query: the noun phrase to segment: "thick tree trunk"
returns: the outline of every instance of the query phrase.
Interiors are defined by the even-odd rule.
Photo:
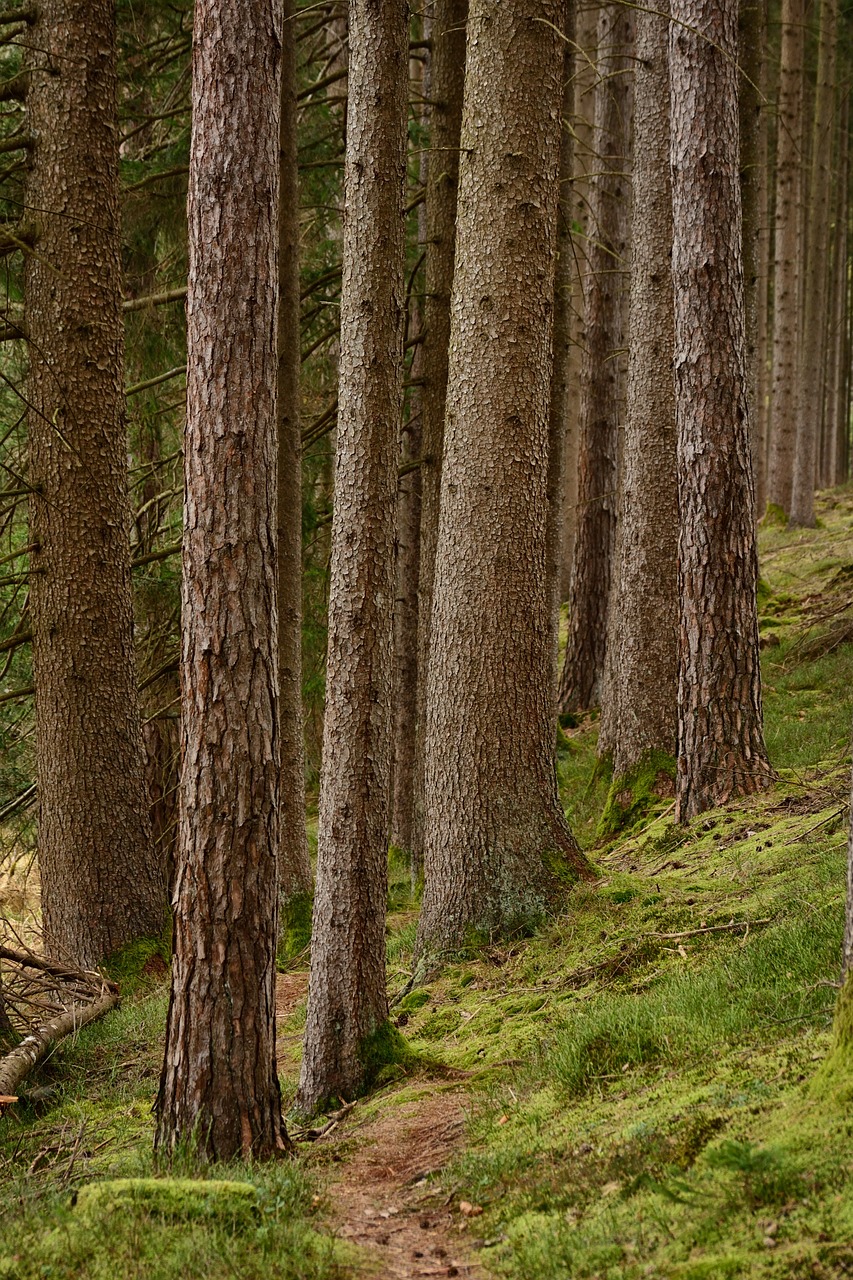
[[[778,102],[774,274],[774,305],[770,432],[767,483],[767,499],[788,515],[791,505],[797,424],[801,281],[800,262],[802,214],[801,189],[805,0],[782,0],[782,39]]]
[[[764,212],[762,205],[763,181],[762,150],[764,115],[761,90],[767,27],[767,0],[739,0],[739,70],[738,89],[740,140],[740,171],[743,235],[744,308],[745,314],[747,391],[752,429],[752,458],[756,493],[763,493],[765,486],[763,419],[758,410],[759,396],[759,363],[761,359],[759,309],[762,304],[762,236]]]
[[[586,338],[581,360],[581,393],[578,471],[578,513],[571,582],[569,628],[559,691],[559,706],[563,712],[587,709],[598,702],[604,669],[611,567],[616,532],[618,428],[621,383],[618,354],[623,344],[623,276],[628,232],[629,192],[625,171],[629,147],[628,70],[632,28],[632,14],[619,3],[606,3],[600,7],[598,34],[598,81],[596,87],[593,150],[599,168],[590,181],[590,275],[586,295]]]
[[[169,1150],[193,1137],[209,1159],[270,1155],[285,1145],[275,1054],[275,969],[278,873],[279,760],[276,584],[277,514],[276,453],[277,320],[280,66],[275,0],[249,0],[238,9],[219,0],[197,0],[194,21],[193,112],[188,204],[189,234],[187,416],[184,445],[185,493],[182,599],[182,764],[171,995],[157,1114],[157,1146]]]
[[[412,859],[415,876],[423,864],[423,843],[426,709],[435,559],[438,530],[450,325],[450,303],[454,272],[459,149],[465,67],[467,0],[435,0],[432,25],[430,149],[432,153],[426,202],[426,235],[427,249],[424,315],[425,329],[422,358],[421,508],[418,625],[418,666]]]
[[[753,792],[768,783],[770,774],[763,740],[756,597],[757,562],[745,360],[737,108],[737,0],[674,0],[670,40],[676,401],[678,431],[680,643],[677,816],[682,822],[734,795]]]
[[[559,29],[563,10],[558,0],[538,0],[533,9],[516,0],[499,7],[478,4],[470,11],[445,440],[427,708],[425,890],[417,950],[424,959],[460,945],[472,933],[480,937],[529,925],[540,917],[560,880],[589,872],[559,808],[553,767],[548,602],[545,582],[547,445],[563,52]]]
[[[837,152],[837,179],[833,265],[834,285],[833,330],[832,336],[833,356],[833,376],[827,392],[828,415],[831,426],[831,484],[844,483],[848,477],[848,447],[849,425],[847,418],[847,386],[849,374],[849,362],[847,358],[848,315],[849,161],[849,96],[845,94],[840,104]]]
[[[804,318],[802,338],[802,361],[799,375],[800,399],[790,517],[792,523],[812,527],[815,522],[814,506],[815,476],[823,427],[824,377],[826,364],[827,308],[830,255],[830,212],[832,177],[836,47],[839,5],[838,0],[822,0],[820,8],[817,82],[813,128],[807,223],[808,227],[809,249],[804,288]]]
[[[35,140],[27,199],[39,250],[26,258],[26,314],[30,340],[28,384],[31,498],[31,605],[39,788],[39,858],[45,943],[51,953],[90,967],[134,938],[160,932],[166,919],[165,872],[152,843],[144,784],[141,732],[133,646],[126,432],[124,416],[114,5],[108,0],[44,0],[28,41],[30,49],[29,129]]]
[[[394,548],[402,377],[405,142],[408,56],[407,4],[397,0],[376,7],[372,0],[351,0],[349,15],[350,47],[337,460],[332,542],[326,706],[307,1028],[297,1104],[306,1113],[332,1097],[350,1097],[365,1085],[388,1014],[385,980],[385,944]]]
[[[621,502],[620,554],[617,592],[618,610],[611,619],[609,643],[614,649],[614,677],[610,688],[619,701],[612,719],[615,787],[652,753],[675,757],[678,646],[677,637],[677,557],[678,521],[674,384],[672,373],[674,339],[671,266],[672,238],[672,206],[669,176],[669,72],[667,55],[668,23],[663,13],[640,12],[637,16],[634,109],[633,231],[627,402]]]
[[[302,696],[302,456],[300,414],[300,306],[299,247],[299,187],[297,157],[296,59],[293,0],[282,0],[282,45],[280,144],[278,350],[277,414],[278,434],[278,640],[281,774],[279,798],[280,814],[279,882],[282,907],[311,893],[312,879],[305,822],[305,759]]]

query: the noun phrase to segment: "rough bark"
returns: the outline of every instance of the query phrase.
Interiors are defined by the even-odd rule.
[[[672,239],[672,206],[669,176],[669,73],[667,55],[668,22],[663,13],[640,12],[637,16],[634,109],[633,220],[627,403],[621,496],[618,583],[618,614],[611,619],[610,642],[614,650],[614,678],[610,690],[618,695],[613,737],[614,779],[624,778],[651,752],[675,756],[678,648],[677,637],[677,562],[678,520],[675,407],[672,367],[674,340],[671,265]]]
[[[620,3],[607,3],[600,7],[598,31],[598,81],[596,86],[593,150],[599,168],[590,178],[590,275],[586,295],[586,339],[581,358],[581,399],[579,423],[578,510],[570,593],[570,610],[566,652],[560,680],[559,705],[562,712],[584,710],[598,703],[604,669],[612,558],[616,533],[618,429],[620,390],[619,353],[623,344],[623,277],[629,209],[625,171],[629,145],[628,70],[633,16]]]
[[[763,740],[756,597],[757,562],[745,358],[737,102],[737,0],[674,0],[670,37],[676,405],[678,432],[680,652],[678,722],[677,818],[682,822],[734,795],[753,792],[768,783],[770,773]]]
[[[459,946],[471,932],[480,938],[530,924],[542,915],[559,880],[589,872],[558,804],[553,766],[548,601],[545,582],[547,446],[563,54],[559,0],[539,0],[532,8],[516,0],[499,7],[477,3],[470,11],[461,150],[459,202],[439,537],[436,558],[426,737],[425,889],[417,947],[422,958]]]
[[[765,511],[767,499],[767,461],[769,426],[770,352],[772,336],[770,324],[770,287],[772,270],[771,251],[771,194],[775,188],[771,171],[771,111],[768,107],[768,99],[772,98],[771,77],[771,60],[765,55],[762,59],[762,108],[760,118],[759,149],[759,209],[757,306],[756,325],[756,418],[753,434],[753,458],[757,517]]]
[[[276,431],[280,58],[276,0],[249,0],[238,9],[217,0],[198,0],[194,11],[193,110],[188,202],[189,235],[187,417],[184,440],[185,496],[182,595],[182,756],[171,994],[157,1113],[157,1146],[166,1150],[191,1139],[208,1159],[271,1155],[286,1144],[275,1058],[275,1001],[279,794]]]
[[[350,42],[338,428],[330,590],[326,704],[308,1015],[297,1105],[307,1113],[331,1097],[349,1097],[365,1085],[388,1012],[385,979],[385,946],[394,548],[402,374],[405,143],[408,55],[406,0],[376,6],[372,0],[351,0],[349,15]]]
[[[803,105],[803,79],[805,0],[782,0],[782,41],[778,98],[774,272],[774,299],[770,434],[768,457],[767,498],[787,515],[791,505],[797,421],[801,282],[800,261],[802,209],[800,184]]]
[[[568,438],[573,429],[572,342],[572,302],[577,277],[572,232],[572,178],[574,170],[574,133],[575,9],[575,0],[565,0],[564,43],[558,214],[554,295],[553,350],[548,441],[548,457],[546,557],[547,591],[550,604],[552,699],[555,716],[559,674],[559,628],[562,572]]]
[[[797,428],[790,519],[796,525],[814,526],[814,497],[820,441],[823,428],[824,378],[825,373],[830,252],[830,212],[832,177],[836,47],[839,7],[838,0],[823,0],[820,7],[817,82],[814,109],[807,223],[809,243],[806,277],[803,282],[804,297],[801,368],[799,372],[800,410]]]
[[[299,185],[297,159],[296,58],[293,0],[283,0],[281,30],[280,178],[278,224],[279,259],[277,416],[278,438],[278,643],[281,775],[279,798],[279,889],[282,906],[311,892],[312,878],[305,822],[305,758],[302,697],[302,458],[300,419],[300,289],[299,266]]]
[[[833,328],[831,340],[833,349],[832,376],[828,386],[827,411],[830,424],[830,484],[844,483],[848,476],[848,446],[849,430],[847,396],[847,386],[849,375],[849,362],[847,358],[848,313],[849,161],[849,98],[845,94],[840,105],[838,146],[833,267],[834,288]]]
[[[459,149],[465,67],[467,0],[435,0],[432,24],[430,149],[432,153],[426,202],[426,257],[424,318],[425,330],[422,357],[421,509],[418,623],[418,668],[412,861],[415,874],[422,865],[423,849],[426,705],[435,558],[438,531],[450,322],[450,303],[454,272]]]
[[[767,0],[740,0],[739,9],[738,91],[740,139],[740,174],[743,232],[743,260],[747,382],[747,391],[752,429],[752,455],[756,494],[764,492],[764,439],[761,429],[764,420],[758,411],[759,393],[759,362],[761,358],[759,312],[761,297],[763,211],[762,206],[762,150],[764,119],[761,89],[767,24]]]
[[[32,617],[39,803],[39,857],[45,942],[51,953],[90,967],[134,938],[160,932],[166,917],[165,875],[151,840],[144,783],[141,732],[133,646],[126,430],[124,412],[114,7],[108,0],[44,0],[30,40],[29,131],[34,139],[27,197],[39,250],[26,258],[26,315],[30,340],[28,383],[32,541],[30,599]]]

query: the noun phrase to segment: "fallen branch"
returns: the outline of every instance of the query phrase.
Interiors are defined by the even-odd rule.
[[[60,1040],[103,1016],[120,1002],[117,990],[106,989],[100,998],[87,1005],[75,1005],[57,1017],[49,1021],[24,1038],[21,1043],[0,1061],[0,1095],[12,1096],[19,1085]]]
[[[644,937],[670,940],[676,940],[707,933],[723,931],[733,931],[758,927],[768,925],[774,922],[774,918],[765,918],[751,921],[747,920],[729,922],[724,925],[703,926],[698,928],[684,931],[667,933],[657,932],[651,932],[644,935]]]
[[[78,983],[87,983],[92,987],[103,987],[118,996],[118,986],[103,979],[100,974],[62,965],[48,960],[28,950],[20,950],[0,945],[0,959],[4,959],[21,966],[41,971],[60,980]]]

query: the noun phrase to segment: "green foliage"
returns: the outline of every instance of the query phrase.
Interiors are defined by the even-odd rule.
[[[307,893],[297,895],[280,904],[279,921],[279,938],[277,952],[277,964],[280,969],[284,969],[298,957],[304,955],[310,945],[312,924],[313,894]]]
[[[627,775],[612,779],[606,802],[599,821],[597,835],[601,838],[632,827],[648,818],[650,814],[663,808],[663,802],[669,803],[674,795],[675,760],[661,752],[653,752],[646,755]]]

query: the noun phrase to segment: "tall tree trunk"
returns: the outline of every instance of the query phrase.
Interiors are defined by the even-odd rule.
[[[756,596],[757,560],[745,361],[737,107],[737,0],[674,0],[670,40],[676,401],[678,432],[680,645],[677,816],[682,822],[734,795],[754,792],[768,783],[770,773],[763,740]]]
[[[830,256],[829,243],[835,89],[836,44],[838,20],[838,0],[822,0],[820,8],[818,66],[813,127],[807,223],[810,243],[804,287],[804,319],[802,337],[802,361],[799,375],[800,397],[790,518],[796,525],[813,526],[815,522],[814,506],[815,474],[823,425],[823,386],[826,356],[826,319]]]
[[[782,0],[782,36],[777,118],[776,205],[775,211],[774,300],[770,431],[767,484],[767,499],[788,515],[791,505],[798,406],[798,386],[801,282],[800,277],[801,224],[802,220],[801,187],[805,10],[805,0]]]
[[[832,484],[844,483],[848,477],[848,430],[846,389],[850,363],[845,359],[847,353],[848,305],[849,172],[849,96],[844,94],[840,103],[836,169],[837,173],[833,272],[835,303],[833,313],[833,377],[828,390],[828,413],[831,426],[831,448]]]
[[[547,509],[546,472],[563,53],[561,0],[538,0],[534,8],[515,0],[498,7],[479,3],[471,9],[461,145],[460,185],[439,539],[437,551],[427,711],[425,889],[417,946],[422,958],[459,946],[471,931],[481,936],[529,925],[542,914],[558,881],[589,871],[558,804],[553,763],[549,632],[545,566]]]
[[[628,69],[632,27],[632,14],[619,3],[606,3],[600,7],[598,34],[598,81],[596,87],[593,150],[599,168],[590,181],[590,275],[586,297],[586,339],[582,355],[578,475],[578,514],[570,593],[570,611],[566,653],[559,687],[559,704],[562,711],[583,710],[598,703],[605,658],[608,605],[616,525],[618,429],[620,401],[619,354],[623,344],[622,317],[623,270],[627,243],[628,191],[625,170],[629,146]]]
[[[675,397],[672,369],[674,341],[671,267],[672,239],[672,204],[669,177],[669,72],[667,54],[668,24],[665,14],[642,11],[637,14],[634,110],[633,228],[627,404],[621,502],[620,553],[617,590],[618,610],[611,619],[609,643],[614,651],[613,693],[618,695],[618,706],[612,715],[615,788],[652,752],[675,757],[677,672],[677,506]]]
[[[326,706],[307,1029],[297,1104],[308,1113],[330,1097],[349,1097],[367,1082],[376,1041],[386,1023],[385,945],[394,547],[400,418],[402,406],[404,199],[408,50],[406,0],[377,5],[371,0],[351,0],[349,12],[350,47],[337,460],[332,542]]]
[[[743,234],[744,301],[746,346],[747,391],[752,429],[752,456],[756,493],[764,491],[764,438],[761,429],[764,420],[759,412],[759,362],[763,354],[759,345],[760,332],[759,309],[762,304],[762,238],[764,211],[762,205],[763,183],[763,153],[764,114],[761,91],[767,23],[767,0],[739,0],[739,73],[738,88],[740,143],[740,170]]]
[[[185,493],[182,599],[182,762],[171,994],[157,1113],[157,1145],[168,1150],[194,1136],[208,1159],[269,1155],[286,1144],[275,1058],[275,1007],[279,759],[276,576],[277,209],[279,189],[280,60],[276,0],[249,0],[238,8],[218,0],[197,0],[194,19],[193,112],[188,201],[189,238],[187,416],[184,445]]]
[[[552,683],[552,702],[555,715],[559,672],[558,659],[564,524],[568,438],[573,429],[572,412],[572,304],[576,278],[572,225],[572,178],[574,170],[574,124],[573,120],[575,53],[575,0],[565,0],[564,48],[557,240],[554,293],[553,350],[548,442],[548,460],[546,562],[547,586],[550,608]]]
[[[767,460],[769,427],[770,357],[772,344],[770,287],[772,270],[771,245],[771,202],[774,189],[774,176],[771,171],[772,160],[769,100],[772,96],[771,81],[771,62],[766,52],[761,61],[761,103],[759,145],[759,202],[757,308],[756,325],[756,418],[753,433],[753,457],[755,488],[756,515],[760,517],[767,507]]]
[[[429,662],[435,557],[438,531],[450,325],[450,301],[454,274],[459,147],[465,67],[467,0],[435,0],[432,25],[430,149],[432,153],[426,202],[426,241],[427,247],[424,316],[425,329],[422,357],[421,514],[419,584],[417,713],[416,718],[415,783],[412,843],[413,872],[417,875],[423,860],[426,705]]]
[[[305,821],[305,758],[302,695],[302,460],[300,413],[300,363],[299,190],[297,155],[296,52],[295,41],[294,0],[283,0],[281,27],[281,75],[279,222],[279,254],[277,418],[278,434],[278,642],[281,775],[279,798],[279,890],[283,910],[311,893],[312,879]]]
[[[90,967],[134,938],[160,932],[166,919],[165,873],[151,840],[144,783],[141,732],[133,646],[126,432],[124,411],[114,6],[109,0],[43,0],[30,38],[29,130],[35,140],[27,197],[39,250],[26,258],[26,313],[30,341],[28,383],[31,498],[31,595],[39,796],[39,857],[45,942],[51,954]]]

